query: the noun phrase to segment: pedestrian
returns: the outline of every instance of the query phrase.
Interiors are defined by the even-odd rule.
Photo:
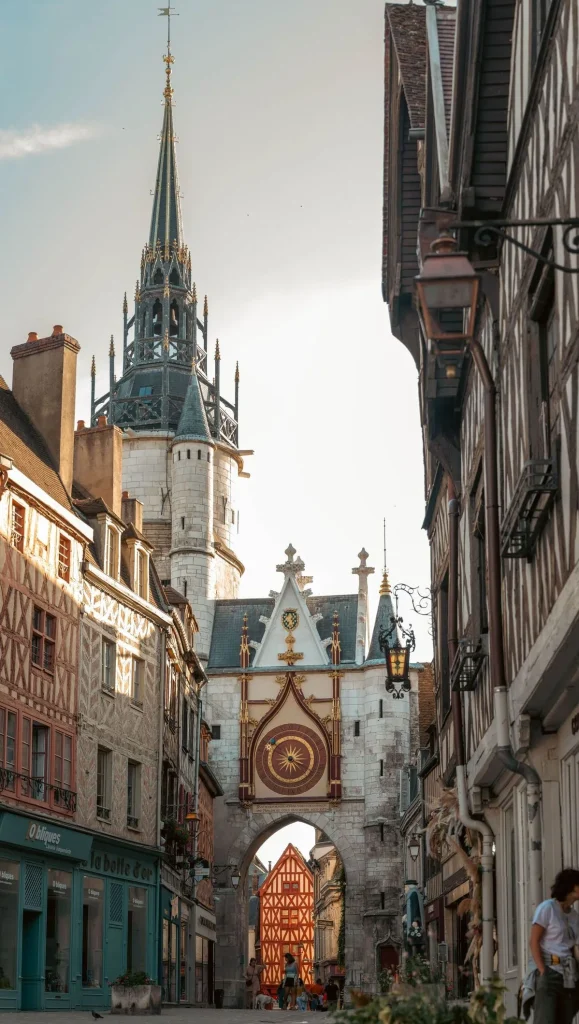
[[[277,992],[277,997],[279,1009],[284,1009],[285,999],[285,992],[283,978],[278,987]]]
[[[296,1001],[298,1009],[302,1012],[306,1011],[308,1007],[308,995],[303,982],[302,978],[299,977],[296,992]]]
[[[285,965],[284,970],[285,1009],[295,1009],[296,988],[297,976],[297,965],[294,957],[288,952],[284,954]]]
[[[329,1012],[333,1012],[337,1010],[339,994],[339,989],[335,982],[331,979],[326,985],[324,990],[326,997],[327,1005],[327,1009]]]
[[[260,975],[264,968],[263,964],[258,966],[254,957],[250,959],[248,968],[245,974],[245,980],[247,1000],[251,1009],[256,1009],[256,999],[260,992],[261,985],[260,980]]]
[[[523,1008],[528,1018],[528,1008],[534,989],[534,1024],[570,1024],[578,1009],[577,992],[578,971],[574,948],[579,941],[579,915],[572,907],[579,898],[579,870],[565,869],[557,875],[551,890],[551,898],[542,902],[536,909],[531,928],[530,945],[533,961],[530,965],[531,969],[525,980],[525,993],[523,997]]]

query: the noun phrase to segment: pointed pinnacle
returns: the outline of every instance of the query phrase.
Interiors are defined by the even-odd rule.
[[[236,383],[239,383],[240,377],[239,369],[239,365],[238,360],[236,363],[235,380]]]
[[[192,301],[197,304],[197,295],[196,284],[194,281],[192,291]]]
[[[127,295],[126,290],[124,294],[123,307],[123,312],[126,314],[128,310]]]
[[[204,316],[207,317],[208,313],[208,302],[207,295],[205,295],[204,302]]]
[[[219,339],[216,339],[215,358],[216,361],[221,359],[220,352]]]
[[[114,356],[115,354],[114,341],[114,337],[111,333],[110,339],[109,356]]]
[[[93,354],[92,358],[91,369],[91,376],[94,377],[96,376],[96,364],[95,357]]]

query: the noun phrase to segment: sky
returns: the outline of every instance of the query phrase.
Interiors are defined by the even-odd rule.
[[[266,868],[271,860],[272,868],[290,843],[297,847],[307,860],[315,841],[315,831],[312,826],[302,822],[295,822],[281,828],[268,839],[257,851],[257,855]]]
[[[222,393],[232,399],[235,362],[240,364],[240,446],[256,453],[245,461],[252,478],[240,481],[238,554],[246,566],[240,596],[263,596],[280,585],[275,568],[290,540],[304,561],[315,594],[349,593],[356,590],[357,554],[364,545],[377,572],[370,580],[371,608],[375,611],[383,559],[382,522],[386,516],[390,581],[426,587],[429,579],[428,542],[421,526],[424,514],[423,469],[415,365],[403,346],[390,336],[387,308],[381,298],[381,244],[383,131],[383,0],[180,0],[173,23],[173,81],[184,226],[199,294],[209,294],[211,339],[220,338]],[[77,416],[89,419],[90,357],[97,359],[97,394],[108,390],[107,354],[111,332],[120,351],[122,293],[132,302],[141,249],[148,235],[163,100],[165,23],[150,0],[101,0],[97,5],[70,0],[21,0],[1,5],[0,22],[6,45],[1,70],[5,102],[0,133],[0,179],[4,248],[2,284],[4,317],[0,372],[11,382],[10,347],[25,341],[29,330],[47,336],[56,322],[80,342]],[[428,628],[403,599],[399,611],[418,633],[416,660],[432,656]]]

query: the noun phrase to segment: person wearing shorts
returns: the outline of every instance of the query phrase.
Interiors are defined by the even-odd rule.
[[[297,981],[297,965],[294,957],[289,952],[284,954],[285,965],[284,972],[284,984],[285,998],[284,1003],[286,1009],[290,1008],[294,1010],[295,1006]]]

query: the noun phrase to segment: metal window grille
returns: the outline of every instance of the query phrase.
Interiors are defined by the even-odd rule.
[[[26,909],[42,911],[43,881],[43,869],[40,865],[25,864],[24,887],[24,905]]]

